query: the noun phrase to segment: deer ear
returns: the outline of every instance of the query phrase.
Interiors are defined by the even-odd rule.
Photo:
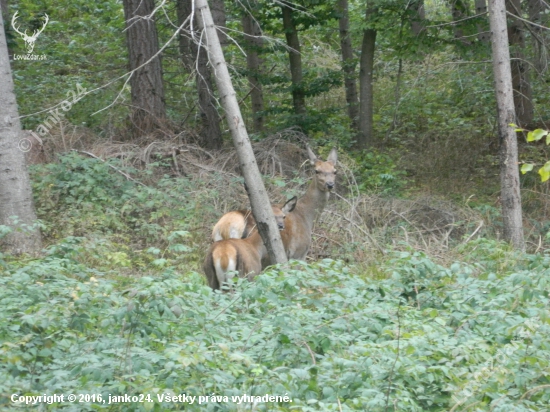
[[[337,149],[335,148],[333,148],[329,154],[328,159],[327,157],[327,162],[329,162],[333,164],[334,165],[336,165],[337,161]]]
[[[306,146],[307,151],[309,159],[312,165],[315,165],[315,162],[318,160],[317,157],[310,148],[309,146]]]
[[[283,213],[289,213],[293,211],[296,205],[297,201],[297,197],[295,195],[294,197],[288,200],[285,204],[282,209]]]

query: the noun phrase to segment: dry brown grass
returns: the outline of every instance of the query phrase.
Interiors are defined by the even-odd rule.
[[[380,256],[391,250],[411,249],[424,251],[431,256],[443,260],[453,260],[452,247],[462,241],[487,234],[491,223],[486,217],[466,206],[460,206],[440,195],[427,195],[424,191],[408,199],[359,193],[357,183],[344,153],[339,164],[338,189],[332,196],[323,214],[317,218],[309,259],[316,259],[328,257],[344,259],[362,265],[372,265]],[[154,162],[163,162],[162,173],[185,177],[200,182],[200,197],[209,201],[217,216],[203,215],[202,224],[196,228],[195,238],[204,239],[200,246],[206,248],[210,241],[211,228],[217,219],[227,211],[248,206],[248,200],[240,176],[238,160],[232,148],[216,151],[208,151],[196,145],[197,137],[189,131],[174,136],[152,135],[131,143],[107,141],[77,128],[61,129],[44,143],[52,153],[75,150],[103,159],[118,158],[125,165],[141,169]],[[287,130],[252,144],[259,168],[267,178],[267,189],[273,202],[278,204],[291,195],[304,193],[311,173],[304,148],[307,137],[295,130]],[[141,182],[151,186],[157,177],[153,176]]]

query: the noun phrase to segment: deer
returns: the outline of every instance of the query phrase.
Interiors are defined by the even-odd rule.
[[[213,228],[212,235],[212,239],[214,242],[226,239],[239,239],[249,237],[257,225],[250,209],[241,209],[243,210],[231,211],[223,215]],[[271,205],[273,210],[279,230],[283,230],[283,217],[277,213],[280,207],[275,205]]]
[[[304,196],[299,198],[293,211],[289,213],[285,221],[285,228],[280,233],[288,259],[304,260],[310,248],[313,223],[316,215],[322,212],[335,185],[337,154],[336,148],[332,149],[326,161],[317,158],[311,149],[307,147],[308,158],[315,169],[315,174]],[[249,211],[240,210],[225,213],[215,226],[212,235],[215,240],[246,237],[255,224],[254,218]],[[262,264],[264,268],[271,263],[265,255]]]
[[[326,161],[319,159],[308,146],[307,148],[308,156],[311,164],[314,166],[315,173],[311,182],[305,194],[299,198],[293,211],[289,213],[285,222],[285,228],[280,233],[288,259],[305,260],[311,245],[313,225],[316,216],[323,211],[329,198],[331,192],[335,186],[337,155],[337,149],[333,148],[330,152]],[[267,256],[263,263],[265,265],[270,263]]]
[[[203,266],[203,269],[210,287],[215,290],[220,288],[224,283],[232,279],[236,270],[238,273],[239,277],[245,277],[250,281],[262,271],[262,261],[266,259],[268,255],[267,250],[258,231],[255,229],[249,237],[237,239],[233,238],[226,239],[214,242],[207,251]],[[283,230],[285,226],[285,217],[292,212],[297,203],[297,198],[293,197],[286,202],[282,207],[272,206],[279,230]]]
[[[19,31],[14,22],[17,20],[18,11],[16,11],[12,18],[12,26],[17,33],[22,36],[26,46],[28,54],[32,54],[36,40],[45,28],[49,21],[49,17],[46,13],[44,16],[44,22],[42,28],[34,30],[33,34],[29,36],[26,30],[23,32]]]

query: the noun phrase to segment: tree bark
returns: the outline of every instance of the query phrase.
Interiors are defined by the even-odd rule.
[[[522,209],[519,182],[517,139],[514,128],[509,125],[516,122],[515,114],[508,41],[505,0],[489,0],[489,16],[492,39],[492,56],[498,117],[498,131],[500,143],[501,181],[501,200],[505,239],[510,242],[516,248],[520,250],[525,249],[522,221]]]
[[[540,73],[545,73],[548,69],[548,47],[550,46],[549,35],[546,30],[542,30],[540,27],[532,26],[534,47],[535,51],[535,59],[534,63],[536,70]],[[548,26],[548,15],[546,12],[549,8],[548,3],[544,0],[528,0],[529,20],[543,26]]]
[[[523,32],[523,22],[517,19],[513,18],[508,26],[508,33],[510,45],[512,78],[512,82],[514,93],[514,100],[517,122],[521,126],[526,127],[533,122],[534,109],[532,101],[532,92],[530,80],[529,65],[525,58],[524,52],[525,48],[525,40]],[[506,6],[509,12],[515,15],[521,15],[521,4],[520,0],[506,0]]]
[[[352,130],[358,131],[359,107],[355,70],[355,62],[353,56],[353,51],[351,37],[349,31],[349,13],[348,0],[339,0],[338,5],[341,16],[339,19],[339,28],[342,59],[342,64],[344,75],[344,79],[347,107]]]
[[[464,34],[463,25],[459,21],[469,16],[468,3],[464,0],[451,0],[451,11],[453,22],[459,22],[454,25],[454,37],[460,41],[465,44],[470,44],[471,42],[464,38]]]
[[[411,30],[414,35],[418,36],[425,31],[425,13],[424,0],[418,0],[411,3],[409,7],[413,12],[413,16],[411,20]]]
[[[490,34],[488,30],[487,20],[485,16],[484,16],[478,18],[482,19],[482,24],[481,22],[477,24],[478,40],[484,43],[489,42],[490,38]],[[487,4],[486,0],[475,0],[475,4],[476,14],[485,14],[487,11]]]
[[[30,228],[37,220],[34,208],[30,181],[25,161],[24,152],[29,149],[30,140],[21,140],[22,133],[9,59],[4,23],[2,17],[4,13],[0,13],[0,105],[2,112],[0,119],[0,162],[1,166],[0,181],[0,224],[13,227],[15,222],[11,219],[16,216],[18,229],[24,228],[23,224],[30,229],[23,231],[13,231],[0,241],[0,249],[13,254],[28,253],[36,254],[41,250],[41,236],[39,230]]]
[[[202,139],[202,145],[209,149],[218,149],[222,147],[223,142],[220,124],[221,120],[217,110],[217,104],[214,95],[214,88],[210,69],[208,65],[208,55],[203,43],[199,45],[192,40],[189,36],[193,35],[195,39],[200,40],[200,33],[197,29],[197,16],[195,11],[193,26],[194,33],[191,33],[191,26],[190,21],[185,28],[189,33],[181,36],[179,41],[180,51],[184,64],[190,72],[195,72],[195,77],[201,128],[199,134]],[[178,0],[177,7],[178,20],[180,26],[193,13],[191,0]]]
[[[159,52],[158,36],[154,20],[146,18],[151,15],[155,7],[154,0],[124,0],[123,4],[126,22],[127,43],[129,55],[129,70],[135,70],[130,80],[131,90],[133,135],[148,134],[163,124],[166,117],[165,101],[162,76],[161,58],[157,56],[143,67],[136,69],[152,58]]]
[[[297,29],[293,17],[293,11],[290,7],[281,5],[283,17],[283,26],[285,33],[287,44],[289,48],[289,60],[292,84],[292,91],[294,110],[296,115],[302,115],[306,114],[305,95],[303,88],[303,78],[301,54],[301,49]]]
[[[251,98],[253,118],[253,127],[255,132],[259,133],[263,131],[264,125],[264,119],[263,115],[264,105],[262,84],[260,80],[261,74],[262,60],[259,53],[263,46],[262,32],[256,20],[250,11],[245,11],[242,17],[242,21],[243,31],[245,35],[245,40],[244,45],[247,56],[247,75],[251,91]]]
[[[225,111],[247,189],[254,217],[257,223],[258,230],[267,249],[271,262],[283,263],[287,261],[286,255],[266,190],[259,171],[241,113],[229,73],[208,5],[207,0],[195,0],[196,9],[199,25],[203,30],[210,61],[215,72],[215,77],[220,96],[221,103]]]
[[[363,31],[363,38],[360,62],[360,111],[359,132],[356,144],[356,148],[361,149],[365,149],[371,145],[373,138],[373,115],[374,111],[373,86],[374,56],[377,32],[375,29],[368,28]],[[369,19],[369,16],[375,12],[373,9],[368,9],[366,18]]]

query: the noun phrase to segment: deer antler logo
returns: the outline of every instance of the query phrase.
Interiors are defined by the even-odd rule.
[[[49,18],[47,14],[44,15],[44,22],[42,28],[34,31],[32,35],[28,35],[26,30],[23,32],[19,31],[15,24],[17,17],[18,11],[13,15],[12,22],[12,26],[15,31],[20,34],[25,42],[26,47],[29,54],[33,53],[34,46],[37,39],[40,34],[45,28],[49,20]]]

